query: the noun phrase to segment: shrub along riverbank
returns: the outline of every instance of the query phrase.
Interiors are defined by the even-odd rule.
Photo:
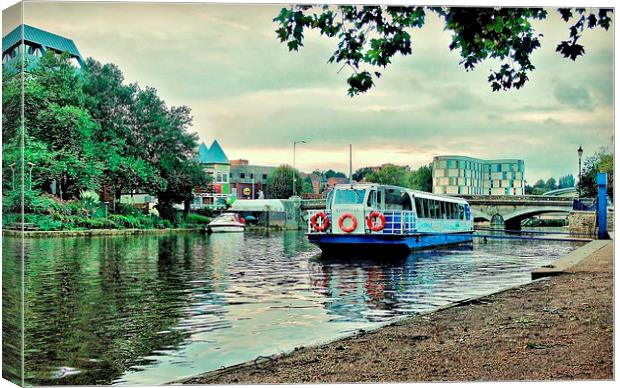
[[[80,195],[80,199],[63,201],[57,197],[49,195],[36,195],[32,192],[24,191],[24,222],[28,224],[34,229],[45,231],[55,231],[99,229],[145,229],[188,228],[205,226],[211,219],[211,215],[207,213],[200,214],[192,213],[184,214],[180,211],[175,223],[161,217],[154,211],[147,213],[139,210],[130,205],[117,204],[114,209],[108,209],[106,204],[100,202],[96,192],[84,192]],[[13,225],[21,222],[21,196],[13,194],[5,197],[4,208],[14,210],[3,214],[3,229],[9,228]]]

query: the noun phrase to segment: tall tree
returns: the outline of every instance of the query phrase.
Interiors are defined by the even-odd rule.
[[[545,183],[545,189],[548,191],[556,190],[558,188],[556,182],[556,180],[552,177],[550,177]]]
[[[363,180],[365,176],[373,171],[371,167],[364,167],[357,169],[352,175],[353,180],[358,181],[358,182]]]
[[[324,175],[326,179],[335,178],[346,178],[347,176],[345,173],[332,170],[333,169],[330,169],[326,171],[325,170]]]
[[[613,196],[613,184],[614,180],[613,159],[613,152],[603,148],[593,155],[593,156],[586,158],[582,172],[577,187],[580,196],[595,198],[597,195],[597,173],[608,173],[608,193],[611,199]]]
[[[428,12],[438,15],[443,21],[445,29],[452,33],[452,41],[448,49],[458,50],[461,58],[460,63],[468,72],[489,58],[499,62],[499,69],[494,70],[488,78],[493,91],[521,88],[529,79],[528,74],[536,68],[529,58],[540,45],[539,34],[533,29],[532,22],[547,18],[547,11],[541,8],[499,8],[399,6],[356,6],[352,5],[328,6],[293,5],[282,9],[274,20],[278,25],[276,32],[280,41],[287,44],[289,51],[296,51],[304,45],[305,30],[315,30],[330,39],[335,38],[338,43],[328,62],[348,66],[352,73],[347,80],[349,86],[348,95],[354,96],[369,90],[381,75],[380,70],[386,68],[397,53],[404,56],[412,54],[412,30],[423,28]],[[590,12],[583,8],[562,8],[557,10],[565,22],[569,23],[569,37],[557,45],[556,51],[566,58],[574,60],[585,53],[584,47],[578,43],[585,30],[600,27],[607,30],[611,23],[611,9],[600,9]]]
[[[287,199],[293,195],[293,178],[295,175],[296,192],[300,195],[303,191],[303,179],[299,171],[287,165],[281,165],[274,170],[269,176],[267,181],[267,185],[269,198],[282,199]]]
[[[365,176],[365,180],[369,182],[377,183],[382,184],[400,186],[407,186],[407,181],[408,175],[407,171],[404,167],[400,166],[390,165],[384,165],[379,171],[370,173]]]
[[[427,165],[422,166],[409,174],[409,187],[414,189],[423,191],[428,192],[432,192],[432,163]]]

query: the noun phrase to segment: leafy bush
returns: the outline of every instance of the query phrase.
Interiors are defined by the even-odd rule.
[[[207,224],[212,220],[209,217],[198,214],[193,213],[189,213],[187,217],[187,223],[190,224]]]
[[[58,230],[62,230],[64,225],[61,221],[53,219],[50,215],[46,215],[24,214],[24,221],[27,223],[31,223],[35,225],[42,230],[51,230],[49,231]]]

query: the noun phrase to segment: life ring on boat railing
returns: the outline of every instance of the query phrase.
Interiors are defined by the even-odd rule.
[[[385,228],[386,224],[385,216],[381,213],[377,211],[372,211],[368,216],[366,222],[367,220],[367,225],[370,230],[377,232],[381,231]],[[379,221],[379,223],[374,222],[377,218]]]
[[[329,219],[327,215],[323,212],[318,212],[311,216],[310,221],[312,227],[315,231],[320,232],[324,232],[329,226]],[[319,224],[318,220],[319,218],[323,221]]]
[[[353,214],[349,213],[345,213],[339,218],[338,223],[338,225],[341,230],[346,233],[350,233],[354,231],[357,227],[358,222],[356,218]],[[351,219],[352,223],[350,227],[345,227],[344,224],[344,220],[347,219]]]

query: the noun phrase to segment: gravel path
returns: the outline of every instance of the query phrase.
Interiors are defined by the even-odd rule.
[[[364,333],[323,346],[299,350],[287,355],[212,372],[182,381],[187,384],[217,384],[377,382],[515,380],[534,380],[613,379],[613,244],[609,243],[572,268],[570,273],[538,281],[430,314],[411,318],[373,332]]]

